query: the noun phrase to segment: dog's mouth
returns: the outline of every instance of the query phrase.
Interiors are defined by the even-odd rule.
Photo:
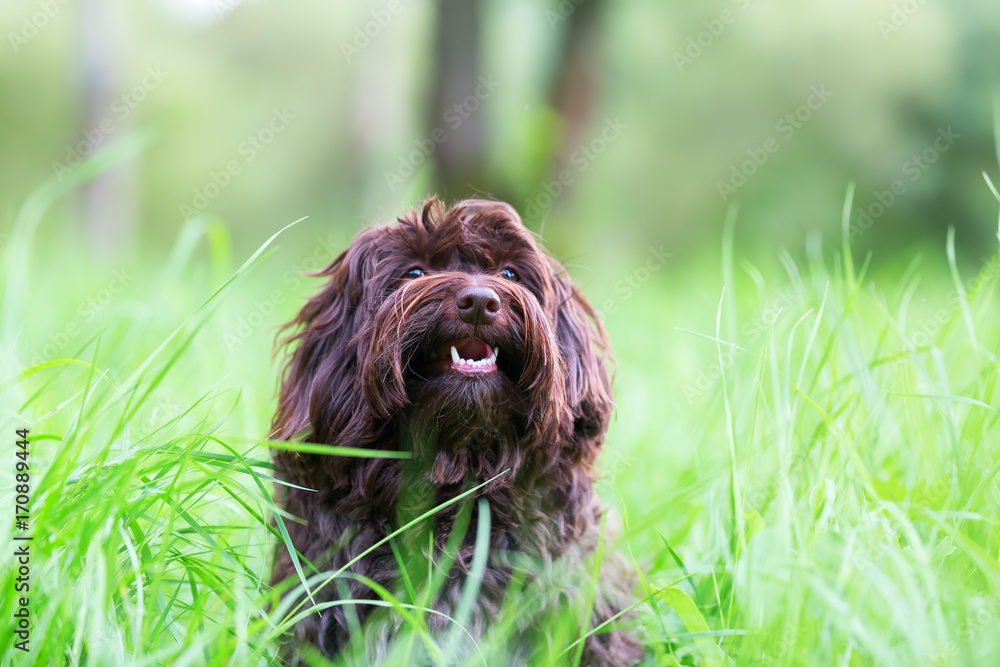
[[[427,357],[428,370],[439,372],[453,371],[465,375],[488,375],[498,371],[497,360],[499,350],[480,339],[473,337],[468,337],[443,343],[435,348]]]

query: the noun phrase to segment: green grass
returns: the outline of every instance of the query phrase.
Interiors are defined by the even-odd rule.
[[[997,356],[1000,352],[1000,253],[990,247],[982,264],[958,267],[949,238],[927,258],[869,276],[869,262],[813,242],[802,262],[776,252],[776,270],[757,269],[733,250],[738,226],[730,223],[718,270],[701,258],[657,272],[606,318],[618,358],[616,419],[609,436],[600,491],[612,509],[604,552],[621,550],[642,574],[634,624],[649,648],[651,665],[990,665],[1000,648],[1000,436]],[[14,562],[5,546],[0,587],[0,660],[1,664],[256,665],[275,663],[275,642],[297,612],[292,605],[275,606],[267,562],[282,533],[268,524],[273,512],[267,433],[277,370],[268,361],[271,327],[285,321],[311,284],[290,281],[269,307],[259,305],[298,255],[268,247],[232,273],[225,229],[216,223],[191,223],[167,259],[144,256],[134,279],[100,308],[89,309],[90,297],[102,294],[111,273],[75,256],[71,244],[38,246],[34,227],[61,192],[35,196],[18,216],[4,250],[1,507],[12,516],[15,428],[31,430],[31,654],[13,649]],[[383,605],[405,616],[407,631],[392,655],[398,665],[420,648],[448,663],[462,630],[436,643],[426,630],[425,602],[436,584],[434,573],[382,594]],[[582,633],[592,632],[580,610],[568,609],[543,621],[552,644],[541,664],[574,665]],[[461,664],[491,664],[504,650],[512,618],[534,602],[528,586],[486,641]],[[578,276],[596,303],[612,291],[597,276]],[[11,545],[12,521],[0,521],[0,543]],[[351,651],[343,664],[365,664],[359,651]]]

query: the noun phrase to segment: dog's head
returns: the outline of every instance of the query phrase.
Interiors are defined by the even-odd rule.
[[[373,446],[426,447],[453,454],[472,447],[498,465],[524,460],[497,452],[498,439],[560,458],[591,463],[612,409],[606,363],[609,344],[591,307],[569,280],[564,269],[546,255],[513,208],[498,201],[466,200],[447,210],[433,198],[392,225],[364,229],[347,250],[317,275],[328,278],[324,290],[309,300],[289,326],[296,349],[287,368],[274,424],[277,438],[291,438],[304,431],[310,440],[344,446]]]

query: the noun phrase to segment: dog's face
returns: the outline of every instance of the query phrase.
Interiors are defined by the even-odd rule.
[[[482,208],[472,203],[446,216],[437,224],[404,224],[379,230],[371,240],[378,270],[370,285],[371,319],[367,328],[371,343],[362,381],[369,404],[380,416],[389,416],[408,402],[417,416],[460,416],[488,429],[521,412],[521,405],[528,396],[552,405],[564,403],[564,383],[555,380],[569,365],[560,356],[556,334],[560,307],[570,295],[528,231],[508,207],[490,202]],[[596,354],[590,350],[576,350],[589,355]]]
[[[295,322],[299,344],[287,375],[276,425],[286,438],[305,428],[320,442],[363,446],[365,442],[344,442],[344,434],[356,436],[415,424],[434,431],[433,446],[443,450],[486,447],[502,433],[524,446],[600,438],[610,413],[609,381],[603,364],[608,345],[595,315],[558,265],[547,257],[511,207],[496,201],[465,201],[446,211],[433,199],[395,225],[365,229],[321,275],[330,278],[325,290],[308,302]]]

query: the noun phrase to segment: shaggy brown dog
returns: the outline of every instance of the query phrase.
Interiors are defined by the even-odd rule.
[[[507,655],[491,657],[490,664],[530,664],[546,649],[548,626],[538,619],[546,612],[564,618],[574,609],[573,626],[595,628],[631,603],[631,582],[617,558],[605,555],[597,595],[590,590],[591,567],[585,558],[598,547],[602,511],[592,491],[595,464],[612,408],[607,369],[608,341],[591,307],[569,280],[564,269],[546,255],[509,204],[469,199],[447,210],[433,198],[392,225],[366,228],[333,263],[317,274],[328,280],[288,326],[294,351],[284,375],[274,427],[277,440],[301,437],[319,444],[407,453],[407,459],[348,457],[278,451],[275,456],[284,510],[305,522],[286,521],[294,548],[313,566],[303,565],[305,575],[347,569],[331,581],[310,580],[320,610],[298,623],[295,635],[330,657],[341,653],[356,632],[362,635],[351,644],[373,664],[392,654],[392,640],[414,629],[383,609],[373,614],[373,582],[417,605],[426,598],[413,594],[412,581],[428,574],[428,557],[442,574],[430,599],[429,632],[444,638],[475,566],[477,526],[489,525],[489,554],[475,601],[462,620],[474,640],[500,638]],[[607,628],[585,640],[583,665],[631,666],[644,654],[638,643],[624,632]],[[380,544],[391,532],[428,510],[491,480],[465,499],[448,506],[420,524],[431,534],[408,531]],[[287,548],[279,545],[273,580],[300,579]],[[516,581],[521,606],[513,626],[497,622]],[[464,633],[457,633],[460,656],[475,650]]]

